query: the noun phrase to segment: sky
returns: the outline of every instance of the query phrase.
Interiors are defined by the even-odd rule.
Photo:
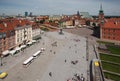
[[[76,11],[85,12],[89,12],[90,15],[98,15],[100,8],[101,3],[105,14],[106,15],[116,15],[120,16],[120,0],[0,0],[0,14],[1,16],[4,12],[7,15],[17,15],[19,14],[24,15],[24,11],[25,12],[27,11],[28,13],[32,12],[34,16],[35,15],[57,15],[66,14],[68,15],[75,14],[78,12]]]

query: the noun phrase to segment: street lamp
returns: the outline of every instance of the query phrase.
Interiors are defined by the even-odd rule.
[[[1,65],[0,63],[1,67],[3,65],[2,60],[3,56],[2,55],[0,56],[1,60]]]

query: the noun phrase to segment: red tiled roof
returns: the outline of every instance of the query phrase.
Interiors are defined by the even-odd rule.
[[[33,21],[32,26],[33,31],[34,29],[38,29],[39,28],[39,24],[34,22]]]
[[[0,20],[0,32],[4,32],[14,30],[15,27],[18,27],[18,25],[21,27],[25,25],[30,25],[31,24],[30,21],[24,19],[24,20],[12,18],[13,19],[4,19]],[[6,27],[5,28],[5,26],[6,26]]]
[[[104,23],[103,27],[106,28],[120,28],[120,22],[108,21]]]
[[[66,17],[64,19],[63,17],[60,21],[62,22],[69,21],[71,20],[70,17]]]

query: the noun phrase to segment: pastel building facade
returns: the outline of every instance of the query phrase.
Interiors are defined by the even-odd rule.
[[[0,55],[5,54],[9,53],[8,52],[8,50],[14,49],[16,47],[21,45],[22,44],[26,43],[30,41],[32,41],[32,27],[31,23],[27,20],[23,19],[24,20],[17,19],[11,18],[13,19],[4,19],[0,20]]]

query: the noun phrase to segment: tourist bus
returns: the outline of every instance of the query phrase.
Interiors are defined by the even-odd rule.
[[[38,57],[42,52],[40,49],[39,51],[38,51],[34,54],[33,55],[34,58]]]
[[[25,67],[32,63],[32,62],[34,59],[34,57],[32,56],[30,57],[26,60],[23,62],[23,64]]]

